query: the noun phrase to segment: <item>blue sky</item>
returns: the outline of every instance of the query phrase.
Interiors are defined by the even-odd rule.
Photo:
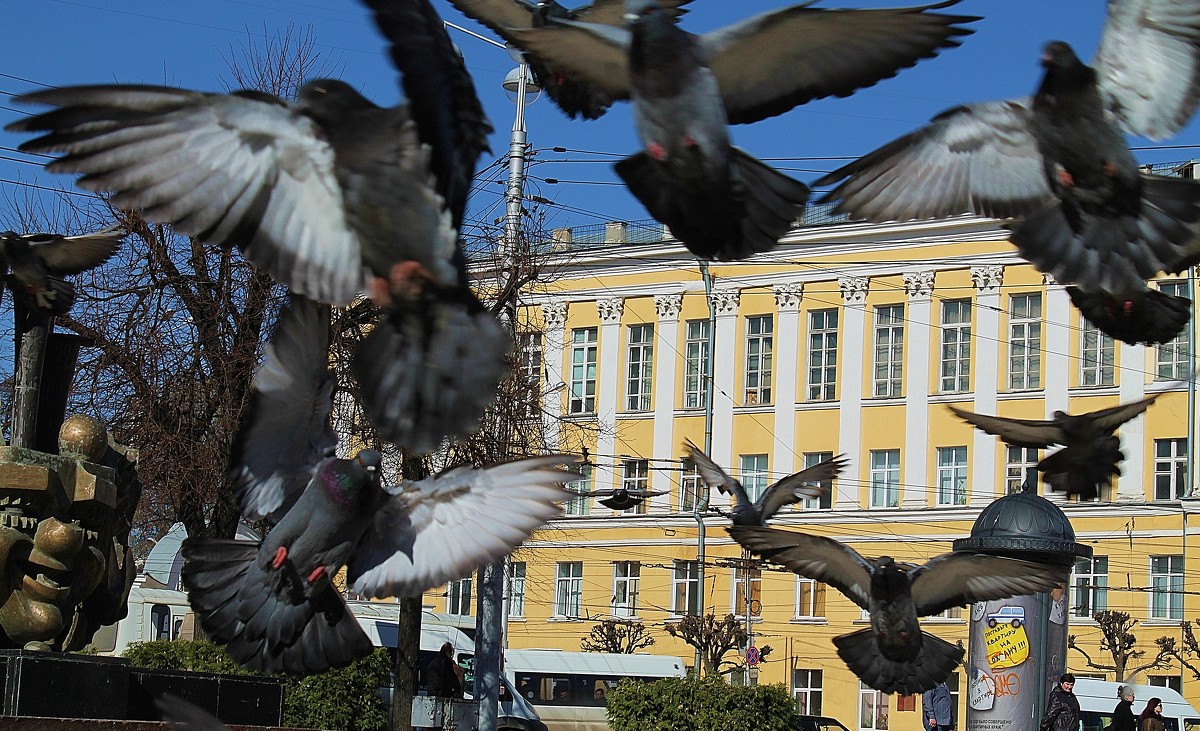
[[[292,23],[302,29],[310,25],[323,59],[341,69],[340,77],[380,104],[393,105],[398,97],[396,79],[366,9],[353,0],[205,0],[39,0],[7,3],[8,31],[0,67],[0,91],[6,96],[50,85],[122,82],[169,84],[204,90],[221,90],[229,77],[226,60],[250,38],[276,34]],[[1106,4],[1101,0],[963,0],[952,12],[984,16],[963,44],[852,97],[814,102],[762,123],[732,128],[735,143],[806,183],[840,163],[826,158],[857,156],[924,123],[937,112],[960,102],[1029,95],[1040,77],[1038,60],[1041,44],[1050,39],[1068,40],[1085,60],[1095,52]],[[620,104],[600,121],[570,121],[544,98],[527,110],[528,139],[535,151],[526,193],[552,201],[546,212],[549,228],[648,218],[648,213],[618,184],[610,162],[638,149],[628,104]],[[501,159],[507,150],[514,108],[499,86],[514,64],[503,50],[452,29],[496,132],[482,167]],[[0,132],[0,225],[13,220],[9,208],[29,188],[10,181],[60,188],[70,182],[26,162],[37,158],[12,151],[25,137]],[[696,0],[682,22],[687,30],[703,32],[787,3],[764,0]],[[1136,152],[1142,162],[1184,161],[1200,154],[1200,127],[1194,122],[1175,138],[1157,143],[1133,138],[1131,145],[1155,148]],[[490,179],[472,199],[469,218],[490,223],[502,215],[505,169],[496,165],[484,173]],[[489,31],[462,16],[443,0],[434,1],[445,19],[486,35]],[[821,7],[888,7],[911,3],[874,0],[823,0]],[[22,112],[6,99],[0,102],[0,124],[17,119]],[[552,152],[557,145],[571,152]]]

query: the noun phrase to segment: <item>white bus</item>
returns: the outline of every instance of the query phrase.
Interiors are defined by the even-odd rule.
[[[507,649],[504,654],[504,673],[521,696],[530,702],[550,731],[607,731],[607,692],[622,679],[649,680],[686,676],[686,669],[681,657],[644,654],[624,654],[577,652],[543,649]]]

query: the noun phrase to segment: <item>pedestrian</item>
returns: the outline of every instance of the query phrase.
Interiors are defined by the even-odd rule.
[[[1165,726],[1162,717],[1162,704],[1161,699],[1157,697],[1153,697],[1148,702],[1146,708],[1142,711],[1139,721],[1139,731],[1165,731]]]
[[[944,680],[922,694],[922,714],[925,728],[929,731],[948,731],[953,728],[952,707],[952,699],[947,685]]]
[[[463,687],[455,668],[456,664],[454,660],[454,647],[452,643],[447,642],[442,645],[437,656],[432,660],[427,668],[426,683],[426,688],[430,695],[441,697],[458,698],[463,697]]]
[[[1051,691],[1047,704],[1046,711],[1039,725],[1039,731],[1075,731],[1079,728],[1080,708],[1078,700],[1073,692],[1075,677],[1070,673],[1065,673],[1060,676],[1057,687]]]
[[[1109,731],[1138,731],[1138,719],[1131,708],[1136,697],[1132,686],[1126,685],[1120,687],[1118,693],[1119,701],[1114,710]]]

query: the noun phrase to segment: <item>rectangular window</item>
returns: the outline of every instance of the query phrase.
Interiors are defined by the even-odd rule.
[[[1182,693],[1182,682],[1179,675],[1147,675],[1147,684],[1152,686],[1169,688],[1178,693]],[[1185,727],[1191,727],[1191,724],[1185,724]]]
[[[527,566],[525,562],[508,562],[507,567],[507,577],[508,617],[524,617],[525,592],[526,574]]]
[[[1183,556],[1172,555],[1150,557],[1151,603],[1150,619],[1183,620],[1184,563]]]
[[[889,696],[880,691],[874,689],[860,681],[859,686],[860,701],[859,706],[859,731],[887,731],[889,716]]]
[[[903,339],[904,332],[903,325],[904,309],[903,304],[875,307],[874,371],[873,376],[873,395],[877,397],[900,397],[902,393]]]
[[[1010,298],[1009,321],[1009,354],[1008,389],[1040,389],[1041,313],[1041,296],[1037,294],[1015,295]]]
[[[731,576],[730,612],[740,618],[745,619],[746,606],[749,601],[752,618],[761,615],[761,568],[755,568],[743,569],[733,566]]]
[[[745,392],[744,405],[760,404],[767,404],[771,401],[773,340],[773,320],[770,315],[749,317],[746,321],[745,379]]]
[[[1038,449],[1025,447],[1007,446],[1006,478],[1006,494],[1013,494],[1021,491],[1027,480],[1032,482],[1035,489],[1039,479],[1036,467],[1039,461]]]
[[[1185,496],[1188,487],[1187,464],[1187,438],[1155,440],[1154,485],[1154,500],[1178,500]]]
[[[963,446],[953,447],[937,448],[937,474],[938,482],[937,505],[967,505],[967,448]]]
[[[1071,579],[1071,616],[1090,619],[1097,612],[1105,611],[1107,607],[1108,560],[1106,556],[1094,556],[1090,558],[1076,558]]]
[[[870,455],[870,496],[869,507],[873,508],[890,507],[897,507],[899,503],[900,463],[900,449],[892,450],[871,450]]]
[[[757,501],[767,486],[768,472],[768,456],[764,454],[740,455],[739,477],[750,501]]]
[[[637,617],[638,599],[640,579],[640,563],[635,561],[618,561],[613,564],[614,569],[612,609],[613,616],[620,617]]]
[[[684,383],[684,409],[700,409],[705,408],[707,401],[706,379],[710,371],[709,346],[708,339],[710,323],[706,320],[694,320],[686,322]]]
[[[833,480],[827,480],[816,483],[821,487],[822,492],[819,498],[804,498],[802,502],[797,504],[798,508],[801,504],[804,509],[828,509],[832,508]],[[803,462],[805,470],[820,463],[833,458],[833,452],[811,452],[803,454]]]
[[[838,309],[811,311],[809,318],[808,361],[808,400],[834,400],[836,396],[836,380],[838,333]]]
[[[568,413],[573,414],[595,414],[596,400],[598,333],[597,328],[580,328],[572,330],[571,364],[569,408]]]
[[[648,489],[648,479],[649,475],[648,466],[648,460],[644,459],[623,460],[622,482],[621,486],[623,490],[645,493]],[[643,499],[628,510],[635,514],[646,514],[648,509],[648,499]]]
[[[576,493],[576,496],[569,497],[564,503],[564,514],[568,516],[583,516],[589,514],[592,500],[590,493],[593,488],[593,466],[589,464],[580,464],[579,469],[579,477],[566,483],[565,487],[568,492]]]
[[[797,576],[796,580],[795,603],[794,619],[817,619],[825,617],[825,585],[812,579]]]
[[[1109,386],[1114,385],[1115,373],[1115,348],[1113,338],[1101,332],[1098,328],[1085,318],[1080,315],[1080,364],[1079,385],[1084,387]]]
[[[1155,380],[1178,380],[1186,378],[1190,375],[1192,367],[1190,363],[1192,350],[1191,341],[1191,328],[1189,323],[1172,341],[1158,345],[1156,349],[1156,361]],[[1163,294],[1191,299],[1187,282],[1177,282],[1161,282],[1158,287]]]
[[[557,562],[556,567],[555,604],[555,615],[559,617],[576,618],[582,618],[581,604],[582,588],[582,562]]]
[[[519,390],[516,396],[525,416],[541,415],[541,404],[543,373],[542,333],[538,332],[523,332],[517,334],[516,341],[517,362],[516,367],[518,378],[517,382]]]
[[[699,615],[698,604],[700,593],[698,565],[696,561],[675,560],[673,565],[672,586],[672,598],[671,613],[678,616],[687,615]]]
[[[651,407],[651,386],[653,378],[653,349],[654,329],[652,324],[630,325],[628,332],[627,398],[626,407],[627,411],[649,411]]]
[[[703,483],[697,467],[689,459],[681,460],[682,468],[680,483],[679,500],[678,504],[680,512],[692,512],[699,499]]]
[[[797,709],[800,714],[820,716],[822,707],[822,669],[795,669],[792,673],[792,695],[797,704]]]
[[[473,576],[469,575],[458,580],[449,582],[447,588],[447,605],[446,613],[451,615],[466,616],[471,614],[473,592],[472,587]]]
[[[952,300],[942,302],[941,323],[941,372],[940,377],[941,391],[945,393],[960,392],[968,392],[970,388],[971,330],[971,302],[967,300]]]

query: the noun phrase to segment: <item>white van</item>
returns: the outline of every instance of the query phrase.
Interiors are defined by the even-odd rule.
[[[1119,701],[1119,689],[1123,686],[1132,687],[1135,695],[1133,706],[1134,714],[1139,715],[1151,698],[1157,697],[1162,700],[1163,709],[1162,714],[1166,731],[1200,731],[1200,714],[1177,692],[1167,687],[1104,681],[1080,677],[1076,681],[1073,691],[1080,703],[1083,731],[1103,731],[1111,725],[1113,711]]]

